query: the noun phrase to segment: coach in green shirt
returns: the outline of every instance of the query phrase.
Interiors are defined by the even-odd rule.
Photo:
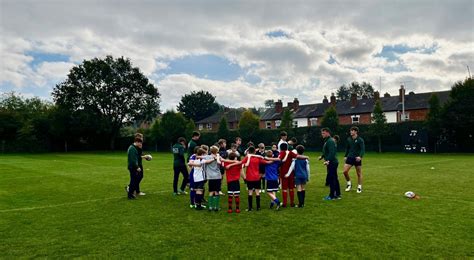
[[[323,198],[324,200],[328,200],[341,199],[340,192],[340,187],[337,174],[338,163],[337,156],[337,148],[336,144],[334,140],[331,136],[330,130],[327,128],[323,128],[321,131],[321,135],[324,140],[324,143],[321,157],[324,161],[324,165],[326,165],[327,169],[327,179],[329,183],[330,190],[329,195]]]
[[[176,144],[172,147],[172,151],[174,156],[174,160],[173,167],[174,171],[173,190],[174,195],[182,194],[186,194],[185,189],[189,179],[188,169],[187,169],[185,161],[185,157],[186,139],[182,137],[178,138],[178,139]],[[183,180],[180,189],[178,193],[177,186],[178,182],[180,173],[183,175]]]
[[[345,191],[347,192],[351,190],[352,186],[351,180],[349,175],[349,171],[354,165],[355,167],[358,178],[358,182],[357,193],[362,193],[362,183],[363,179],[362,172],[362,159],[365,153],[365,146],[364,141],[359,135],[359,131],[358,127],[354,126],[350,130],[350,136],[347,140],[346,152],[344,157],[345,163],[343,172],[346,180],[347,184]]]
[[[194,154],[195,147],[197,146],[197,141],[198,141],[200,137],[200,133],[196,131],[194,131],[192,135],[192,137],[189,143],[188,142],[187,158],[186,162],[189,162],[189,158]]]

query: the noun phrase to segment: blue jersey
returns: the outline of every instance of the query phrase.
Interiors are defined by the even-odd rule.
[[[304,159],[296,159],[295,161],[294,159],[295,167],[294,165],[295,178],[306,179],[307,181],[309,175],[308,168],[309,163],[308,160]]]
[[[189,180],[190,184],[194,183],[193,172],[194,174],[194,167],[191,167],[191,170],[189,176]],[[196,160],[196,156],[197,158],[196,154],[192,154],[188,159],[188,161],[195,160]]]
[[[278,180],[279,176],[279,172],[278,170],[280,165],[280,161],[274,161],[273,163],[265,165],[265,179],[268,180]]]

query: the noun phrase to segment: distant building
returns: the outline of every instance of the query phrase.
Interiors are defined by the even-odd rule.
[[[260,129],[276,129],[280,127],[282,117],[284,109],[290,109],[293,113],[293,125],[296,127],[320,126],[324,113],[330,106],[334,106],[339,116],[339,122],[341,125],[362,124],[370,124],[375,103],[377,100],[381,100],[382,107],[388,123],[394,123],[404,121],[422,121],[426,119],[429,109],[429,100],[432,94],[437,94],[442,105],[448,100],[450,91],[432,92],[415,94],[415,92],[405,93],[405,89],[402,84],[399,90],[399,96],[391,96],[387,93],[381,98],[379,92],[374,92],[374,98],[369,98],[365,97],[358,98],[354,93],[348,101],[338,101],[332,94],[329,101],[325,96],[322,103],[302,105],[300,105],[297,97],[284,108],[282,101],[278,100],[275,104],[274,108],[267,109],[260,118]],[[405,120],[402,120],[403,105],[405,113]]]
[[[224,108],[223,110],[219,110],[218,112],[211,116],[198,121],[195,123],[197,130],[202,131],[217,131],[219,127],[219,124],[222,118],[225,117],[227,121],[229,130],[234,130],[238,129],[238,124],[240,120],[241,116],[245,109]]]

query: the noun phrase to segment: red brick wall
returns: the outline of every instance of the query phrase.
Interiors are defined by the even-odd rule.
[[[409,113],[409,121],[424,121],[426,118],[428,113],[428,109],[420,109],[416,110],[413,110],[405,111]]]
[[[339,124],[342,125],[351,125],[352,123],[352,116],[354,115],[343,115],[339,116]],[[359,124],[370,124],[371,122],[371,114],[365,113],[367,114],[358,114],[359,116]]]

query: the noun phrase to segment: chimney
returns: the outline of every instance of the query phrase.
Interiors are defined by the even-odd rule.
[[[374,98],[376,101],[380,99],[380,93],[377,91],[375,91],[374,94]]]
[[[368,97],[365,93],[362,97],[362,99],[367,99]]]
[[[384,95],[385,98],[391,97],[389,93],[387,91]]]
[[[357,94],[353,93],[351,95],[351,107],[356,107],[357,105]]]
[[[324,96],[323,103],[323,104],[327,104],[328,102],[327,96]]]
[[[334,94],[335,93],[332,93],[330,99],[331,104],[332,106],[336,106],[336,98]]]
[[[283,111],[283,104],[281,100],[277,100],[279,101],[275,102],[275,112],[278,113],[282,113]]]
[[[399,102],[402,102],[402,97],[406,96],[405,95],[405,89],[403,85],[401,85],[399,91]]]
[[[287,109],[292,110],[293,108],[293,102],[288,102],[287,105]]]
[[[296,97],[295,99],[294,97],[293,106],[294,111],[297,111],[299,108],[299,101]]]

